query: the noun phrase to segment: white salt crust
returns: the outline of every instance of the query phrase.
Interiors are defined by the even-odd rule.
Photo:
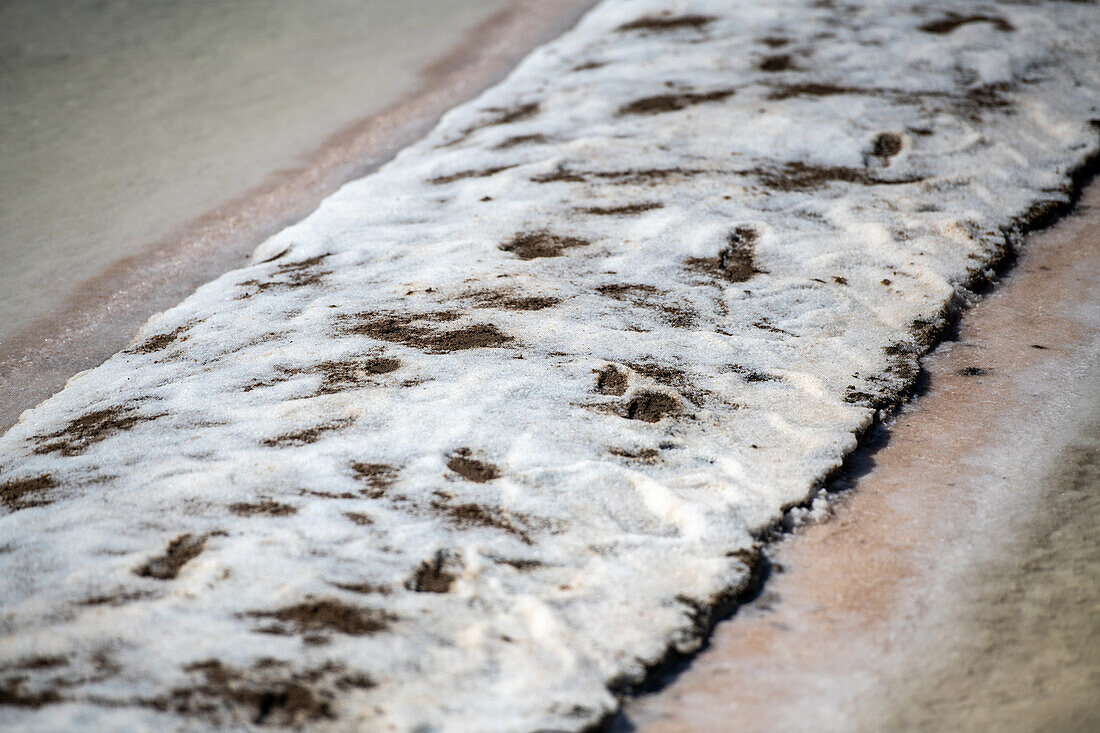
[[[25,415],[0,441],[0,634],[0,723],[9,730],[197,730],[275,726],[328,730],[577,730],[596,724],[618,705],[608,687],[638,680],[671,649],[690,651],[699,644],[699,608],[747,583],[754,537],[808,497],[856,444],[856,435],[914,379],[916,357],[949,301],[1003,252],[1020,220],[1040,202],[1065,202],[1072,172],[1097,150],[1100,10],[1092,4],[858,3],[606,0],[565,36],[533,53],[505,82],[447,115],[434,131],[377,173],[343,187],[308,218],[261,245],[251,266],[228,273],[147,324],[134,344]]]

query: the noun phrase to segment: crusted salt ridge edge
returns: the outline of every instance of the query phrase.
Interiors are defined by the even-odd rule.
[[[307,219],[261,246],[251,267],[229,273],[148,324],[136,343],[26,415],[0,442],[6,516],[0,518],[4,720],[11,727],[289,725],[500,730],[584,728],[616,707],[608,686],[636,680],[671,647],[688,652],[699,643],[698,608],[748,582],[755,535],[808,495],[855,445],[855,435],[912,383],[916,358],[957,289],[1002,255],[1011,226],[1040,202],[1066,200],[1070,173],[1094,152],[1098,93],[1095,8],[1072,5],[1014,6],[979,15],[968,2],[920,10],[898,2],[815,8],[806,3],[611,2],[601,4],[573,31],[532,55],[506,82],[449,114],[431,134],[378,173],[342,188]]]

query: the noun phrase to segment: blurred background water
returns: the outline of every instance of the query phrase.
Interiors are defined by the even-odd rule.
[[[508,4],[507,0],[0,0],[0,344],[54,308],[87,278],[284,169],[301,164],[301,157],[342,127],[386,107],[417,84],[419,70],[454,46],[463,34]]]

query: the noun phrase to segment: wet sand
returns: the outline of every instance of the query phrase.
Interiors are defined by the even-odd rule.
[[[711,646],[661,692],[627,702],[617,729],[646,731],[931,730],[1082,731],[1100,728],[1100,559],[1096,517],[1100,514],[1100,207],[1100,184],[1091,184],[1074,215],[1031,238],[1025,254],[994,292],[964,315],[957,336],[926,358],[927,389],[881,432],[879,448],[864,451],[855,465],[855,490],[841,495],[832,518],[797,531],[773,551],[773,570],[759,597],[717,628]]]
[[[98,364],[122,347],[149,316],[174,305],[198,286],[243,263],[257,244],[305,215],[343,183],[373,170],[427,131],[442,113],[498,81],[528,52],[572,25],[594,0],[564,0],[442,4],[421,0],[413,8],[379,5],[370,9],[335,0],[324,5],[286,3],[276,13],[245,5],[170,3],[146,9],[151,17],[126,33],[84,33],[90,21],[108,23],[127,6],[114,1],[93,12],[70,5],[55,13],[17,2],[4,5],[9,31],[0,47],[7,68],[2,99],[28,101],[23,108],[5,105],[6,133],[2,140],[8,185],[1,204],[5,231],[0,289],[0,433],[22,412],[58,390],[71,375]],[[44,120],[35,109],[73,109],[73,115]],[[119,48],[95,48],[95,38],[120,36]],[[135,62],[148,56],[152,70]],[[337,47],[316,52],[318,42]]]

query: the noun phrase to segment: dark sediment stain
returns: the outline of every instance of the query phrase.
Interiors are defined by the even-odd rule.
[[[578,208],[577,211],[585,214],[607,216],[619,216],[634,215],[661,208],[665,205],[659,202],[645,202],[641,203],[604,207],[588,207]]]
[[[549,142],[549,138],[545,135],[540,133],[535,134],[521,135],[510,137],[493,147],[497,150],[509,149],[519,146],[527,145],[544,144]]]
[[[16,707],[38,709],[46,705],[55,704],[62,702],[62,698],[56,690],[52,689],[29,691],[25,688],[26,676],[14,676],[4,679],[0,684],[0,707]]]
[[[202,553],[207,539],[205,536],[194,536],[188,533],[178,536],[169,543],[164,554],[148,561],[134,570],[138,576],[153,578],[160,580],[175,579],[184,565]]]
[[[81,605],[88,606],[110,606],[115,607],[125,605],[129,603],[151,597],[150,593],[142,591],[128,591],[121,590],[112,593],[90,597],[83,601]]]
[[[364,493],[371,498],[381,498],[396,479],[399,469],[391,465],[381,463],[353,462],[349,464],[355,478],[368,486],[368,490]]]
[[[704,173],[713,172],[706,169],[692,169],[679,167],[667,168],[639,169],[632,169],[613,171],[581,171],[571,170],[561,167],[554,172],[533,176],[530,180],[536,183],[567,182],[585,182],[592,179],[597,180],[605,180],[620,184],[640,184],[661,182],[674,177],[690,177]]]
[[[649,31],[662,32],[688,28],[696,30],[701,30],[715,20],[714,16],[698,14],[686,14],[682,15],[647,15],[619,26],[617,30],[621,32],[628,31]]]
[[[689,328],[697,323],[698,315],[693,309],[658,297],[666,294],[653,286],[646,284],[616,283],[598,286],[597,291],[600,295],[657,311],[664,322],[674,327],[681,328]]]
[[[492,348],[501,347],[513,341],[512,337],[499,331],[494,324],[478,324],[451,330],[434,328],[433,323],[451,321],[458,317],[454,312],[445,311],[437,314],[410,315],[402,314],[376,314],[364,313],[342,319],[342,329],[347,333],[367,336],[374,339],[404,345],[430,353],[439,354],[478,348]]]
[[[8,480],[0,484],[0,500],[8,509],[17,510],[50,504],[52,501],[41,495],[59,485],[50,473],[43,473],[36,476],[25,478]]]
[[[501,250],[515,255],[522,260],[530,260],[539,258],[556,257],[563,255],[567,249],[590,245],[588,241],[580,238],[558,235],[542,230],[542,231],[519,233],[507,242],[500,245]]]
[[[647,377],[662,385],[674,388],[695,405],[700,406],[708,392],[704,390],[697,389],[685,371],[679,368],[650,362],[631,362],[626,365],[640,375]]]
[[[767,374],[738,365],[732,364],[729,369],[740,376],[745,381],[751,383],[758,383],[765,382],[780,381],[780,377]]]
[[[369,382],[371,377],[391,373],[398,370],[402,365],[398,359],[381,357],[379,358],[356,358],[325,362],[317,365],[314,370],[322,375],[321,394],[335,393],[359,386]]]
[[[112,436],[129,430],[140,423],[152,421],[164,416],[164,414],[143,415],[138,413],[135,406],[114,406],[87,413],[75,419],[59,431],[34,438],[38,443],[34,451],[36,454],[57,453],[63,456],[73,456],[81,454],[89,447]]]
[[[441,185],[451,183],[460,180],[472,178],[482,178],[489,177],[509,169],[518,167],[514,164],[480,169],[462,171],[429,179],[427,183],[434,185]]]
[[[903,145],[903,141],[900,135],[890,132],[884,132],[878,134],[872,142],[871,155],[880,158],[884,161],[897,155],[902,149]]]
[[[693,257],[686,260],[688,268],[701,274],[735,283],[748,281],[754,275],[764,272],[755,266],[755,244],[758,239],[758,233],[750,227],[738,227],[728,235],[726,244],[715,257],[705,258]]]
[[[366,595],[376,594],[381,595],[389,595],[391,591],[390,587],[368,582],[359,582],[355,583],[332,583],[333,586],[342,590],[354,593]]]
[[[186,340],[187,336],[184,335],[191,325],[183,325],[167,333],[159,334],[150,337],[138,345],[126,350],[125,353],[138,354],[149,354],[161,351],[165,349],[176,342]]]
[[[713,102],[723,101],[734,94],[733,90],[718,90],[704,93],[695,93],[663,94],[642,98],[622,106],[618,111],[619,115],[656,114],[681,110],[693,106]]]
[[[232,504],[228,506],[231,511],[239,516],[249,517],[261,515],[264,516],[289,516],[297,513],[297,508],[291,505],[281,503],[269,500],[264,500],[257,502],[241,502]]]
[[[506,565],[522,572],[531,571],[546,565],[542,561],[534,559],[520,558],[506,558],[493,556],[491,559],[496,563],[502,565]]]
[[[628,380],[627,373],[619,369],[613,365],[609,365],[596,372],[596,379],[595,388],[598,393],[607,395],[620,396],[626,393],[628,385]]]
[[[504,291],[488,291],[478,293],[472,297],[478,307],[493,308],[515,311],[536,311],[554,307],[562,302],[561,298],[550,296],[532,296],[518,295],[508,289]]]
[[[768,55],[757,64],[757,68],[762,71],[771,73],[798,70],[791,56],[787,54]]]
[[[532,541],[525,527],[530,524],[530,518],[498,508],[468,502],[455,504],[449,503],[444,495],[438,495],[431,503],[432,509],[458,528],[482,527],[500,530],[517,537],[526,544],[531,545]]]
[[[660,459],[658,450],[653,448],[645,448],[633,450],[622,448],[610,448],[608,452],[612,455],[648,465],[656,464]]]
[[[374,519],[369,515],[357,512],[345,512],[344,515],[350,521],[359,526],[370,526],[374,524]]]
[[[265,439],[260,443],[266,447],[283,447],[298,446],[316,443],[323,435],[346,427],[352,424],[352,420],[340,420],[315,426],[301,430],[287,433],[271,438]]]
[[[493,464],[474,458],[472,451],[468,448],[460,448],[448,458],[447,467],[452,471],[469,481],[477,483],[485,483],[500,477],[499,469]]]
[[[603,296],[618,300],[633,300],[642,299],[659,293],[660,291],[654,286],[647,284],[625,283],[614,283],[602,285],[597,287],[597,292]]]
[[[761,168],[744,172],[756,176],[765,187],[786,192],[815,190],[834,182],[852,183],[862,185],[900,185],[920,182],[923,177],[912,177],[889,179],[873,175],[871,171],[865,169],[841,166],[822,166],[798,162],[792,162],[769,168]]]
[[[776,326],[767,318],[762,318],[750,324],[753,327],[767,332],[796,337],[797,335],[791,332]]]
[[[418,567],[413,576],[406,585],[411,590],[416,592],[443,593],[449,592],[457,576],[446,568],[451,559],[447,553],[439,551],[431,559],[423,561]]]
[[[467,131],[508,124],[534,117],[540,110],[540,104],[536,102],[530,102],[510,108],[486,108],[485,111],[494,115],[488,120]]]
[[[274,626],[263,629],[264,633],[293,634],[304,634],[312,632],[336,632],[353,636],[371,635],[386,630],[396,618],[388,612],[378,609],[355,606],[333,598],[307,600],[297,604],[272,611],[254,611],[247,614],[251,618],[270,619],[278,623]]]
[[[877,96],[883,94],[885,90],[870,88],[853,87],[828,83],[812,82],[789,84],[774,87],[768,96],[768,100],[782,100],[797,97],[822,97],[842,95],[854,95]]]
[[[190,665],[183,670],[196,679],[194,685],[174,688],[167,695],[144,703],[155,709],[202,719],[219,726],[238,726],[242,723],[265,726],[292,727],[334,719],[333,700],[340,694],[356,689],[369,689],[376,685],[368,676],[355,672],[348,672],[343,666],[330,662],[319,668],[297,672],[287,669],[287,663],[272,659],[258,660],[252,668],[243,670],[226,665],[218,660],[211,659]]]
[[[325,276],[331,274],[331,270],[323,270],[319,266],[329,255],[325,254],[295,262],[285,263],[278,265],[268,278],[263,280],[255,278],[243,281],[239,285],[248,290],[237,297],[237,299],[249,298],[256,294],[275,289],[294,289],[322,284]]]
[[[1015,30],[1011,23],[1002,17],[985,15],[964,15],[948,12],[943,18],[923,24],[917,27],[923,32],[940,35],[948,34],[965,25],[977,23],[989,23],[998,31],[1005,32],[1011,32]]]
[[[666,417],[676,415],[681,412],[681,406],[679,400],[666,393],[643,390],[634,395],[623,407],[621,415],[628,419],[652,423],[656,423]]]

